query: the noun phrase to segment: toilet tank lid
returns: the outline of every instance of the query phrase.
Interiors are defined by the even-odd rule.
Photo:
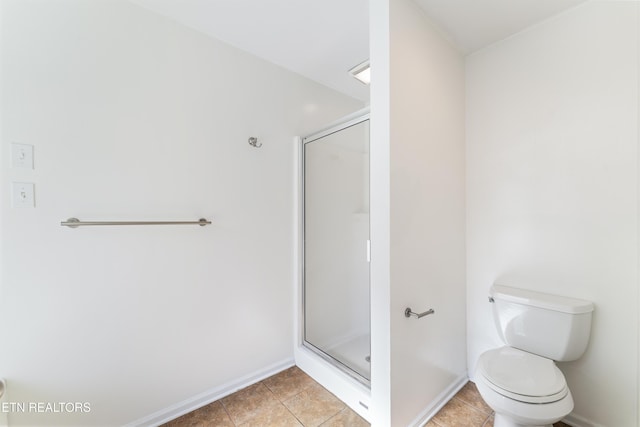
[[[495,283],[489,291],[492,298],[525,305],[556,311],[572,314],[588,313],[594,311],[594,306],[592,302],[584,300],[532,291],[503,285]]]

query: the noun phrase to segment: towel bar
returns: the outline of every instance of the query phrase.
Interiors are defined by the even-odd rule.
[[[211,224],[211,221],[201,217],[198,221],[82,221],[76,218],[70,218],[65,221],[61,221],[60,225],[72,228],[76,228],[82,226],[96,226],[129,225],[196,225],[205,226]]]

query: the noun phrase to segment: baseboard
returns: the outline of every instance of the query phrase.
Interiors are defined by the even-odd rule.
[[[561,421],[573,427],[606,427],[600,424],[594,423],[584,418],[574,414],[570,414]]]
[[[123,427],[156,427],[222,398],[284,370],[294,365],[294,359],[287,359],[262,369],[217,387],[211,389],[164,409],[127,424]]]
[[[456,394],[469,380],[466,374],[459,377],[454,381],[441,393],[435,398],[433,402],[420,413],[409,425],[411,427],[420,427],[426,425],[428,421],[440,411]]]

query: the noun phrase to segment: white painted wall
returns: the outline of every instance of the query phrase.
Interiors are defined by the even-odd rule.
[[[464,65],[462,56],[444,39],[414,2],[409,0],[388,1],[388,11],[381,6],[375,10],[379,26],[371,24],[380,33],[386,30],[389,43],[387,51],[383,46],[372,51],[372,70],[378,66],[389,67],[389,88],[372,76],[372,244],[374,248],[372,274],[377,262],[389,262],[390,281],[372,275],[372,305],[376,306],[372,316],[374,340],[372,355],[373,382],[372,395],[374,406],[383,400],[382,394],[385,390],[390,401],[389,413],[383,411],[373,424],[400,426],[415,425],[425,421],[466,378],[465,316],[464,129]],[[383,374],[383,367],[376,366],[383,341],[391,344],[379,363],[387,363],[390,374],[388,389],[378,389],[377,381]],[[436,314],[419,320],[405,318],[404,311],[407,306],[418,312],[434,307]],[[378,248],[381,261],[375,256],[380,236],[387,237],[390,247],[388,256]],[[388,178],[390,187],[379,190],[374,181],[376,174]],[[387,135],[375,133],[376,120],[385,120],[389,130]],[[387,313],[390,326],[388,331],[376,321],[376,315]],[[389,23],[385,30],[385,12]],[[385,207],[383,202],[388,196],[389,204]]]
[[[369,13],[370,61],[371,66],[370,105],[370,200],[371,275],[370,286],[371,310],[371,402],[370,409],[372,426],[381,427],[389,425],[391,418],[391,344],[390,295],[391,291],[390,270],[390,115],[390,36],[389,0],[370,1]]]
[[[477,53],[467,58],[467,242],[469,371],[472,375],[481,352],[502,345],[494,328],[486,293],[495,279],[513,286],[591,300],[595,305],[591,343],[582,360],[560,364],[575,399],[575,410],[568,419],[577,425],[638,426],[638,192],[638,68],[640,4],[636,2],[592,1]]]
[[[464,104],[464,59],[434,27],[421,9],[412,1],[390,1],[391,79],[391,146],[390,150],[391,210],[391,373],[392,425],[409,425],[425,417],[454,388],[466,379],[465,297]],[[403,311],[407,306],[418,312],[433,308],[436,314],[419,320],[406,318]]]
[[[361,107],[361,103],[121,0],[3,0],[1,29],[2,183],[1,223],[2,239],[0,314],[0,376],[7,378],[12,401],[91,402],[90,414],[8,414],[12,425],[123,425],[203,393],[213,396],[226,386],[292,362],[293,295],[292,272],[292,136],[308,133]],[[214,218],[213,226],[66,229],[58,223],[72,215],[84,219],[138,219],[142,220]],[[28,181],[36,183],[36,209],[11,209],[9,188],[12,181]],[[8,150],[12,141],[35,145],[35,171],[9,169]],[[249,136],[258,136],[263,147],[255,150],[246,143]]]

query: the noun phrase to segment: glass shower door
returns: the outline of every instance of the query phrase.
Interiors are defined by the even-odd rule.
[[[304,236],[303,292],[304,298],[304,345],[316,352],[363,383],[370,384],[370,320],[369,275],[369,123],[367,115],[341,126],[303,140]]]

